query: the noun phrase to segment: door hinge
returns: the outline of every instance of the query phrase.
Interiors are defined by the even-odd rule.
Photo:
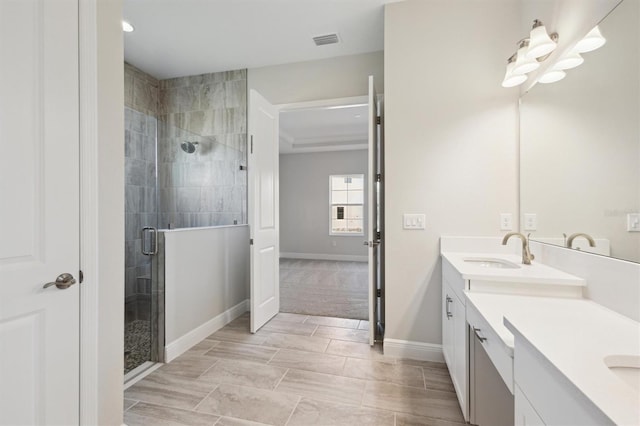
[[[376,292],[376,296],[378,297],[382,297],[382,291],[381,289],[377,289]]]
[[[250,152],[252,155],[253,151],[253,135],[251,135],[250,140]]]
[[[381,124],[381,118],[382,117],[378,116],[376,118],[376,124],[379,125]]]
[[[377,175],[376,173],[376,182],[381,182],[382,180],[382,175],[378,173]]]
[[[79,270],[79,275],[78,273],[79,278],[79,282],[80,284],[82,283],[84,279],[84,275],[82,270]]]
[[[254,241],[255,240],[251,239],[249,241],[250,245],[253,245]]]
[[[376,238],[379,242],[381,239],[381,233],[382,232],[378,231],[376,233]]]

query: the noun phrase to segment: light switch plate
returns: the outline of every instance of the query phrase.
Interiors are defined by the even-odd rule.
[[[534,213],[525,213],[524,216],[524,230],[527,231],[535,231],[537,228],[537,215]]]
[[[640,232],[640,213],[631,213],[627,214],[627,231],[632,232]]]
[[[510,231],[513,229],[512,220],[512,214],[510,213],[501,213],[500,216],[500,230],[506,231]]]
[[[425,218],[426,218],[425,214],[403,214],[403,229],[409,229],[414,230],[425,229]]]

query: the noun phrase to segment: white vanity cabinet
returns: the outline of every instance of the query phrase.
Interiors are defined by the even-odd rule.
[[[443,353],[465,420],[469,420],[469,387],[468,368],[469,362],[468,353],[468,329],[466,324],[465,301],[464,295],[465,281],[461,276],[447,261],[443,259],[442,300],[442,327]]]

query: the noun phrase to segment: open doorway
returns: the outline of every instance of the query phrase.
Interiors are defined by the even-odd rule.
[[[375,196],[378,191],[374,176],[370,176],[369,157],[370,105],[367,96],[280,106],[280,127],[280,312],[361,320],[365,327],[371,316],[369,310],[371,302],[370,277],[371,272],[369,250],[370,208],[378,210],[377,197],[370,197],[372,190]]]

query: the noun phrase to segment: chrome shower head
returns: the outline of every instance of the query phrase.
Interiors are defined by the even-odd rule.
[[[191,154],[195,152],[198,144],[198,142],[192,142],[186,141],[180,144],[183,151],[189,154]]]

